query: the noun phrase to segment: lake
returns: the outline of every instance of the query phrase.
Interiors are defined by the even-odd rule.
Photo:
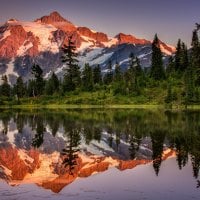
[[[49,110],[42,109],[24,110],[0,109],[0,200],[37,200],[49,199],[92,200],[96,199],[113,200],[131,200],[135,199],[164,200],[184,200],[200,198],[200,180],[199,176],[200,162],[200,111],[171,111],[159,109],[83,109]]]

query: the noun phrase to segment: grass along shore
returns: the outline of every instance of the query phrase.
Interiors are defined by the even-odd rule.
[[[16,98],[0,98],[0,108],[12,108],[27,109],[31,108],[36,109],[40,108],[55,109],[74,109],[107,108],[132,109],[136,108],[151,109],[174,109],[181,110],[185,109],[185,104],[184,106],[179,98],[170,105],[165,103],[164,100],[166,93],[160,90],[158,91],[154,91],[150,94],[146,95],[134,96],[112,95],[112,93],[106,93],[103,91],[99,92],[79,92],[81,93],[73,92],[63,96],[59,95],[55,95],[49,96],[46,95],[38,97],[29,97],[17,99]],[[200,109],[200,105],[188,105],[187,108],[190,109]]]

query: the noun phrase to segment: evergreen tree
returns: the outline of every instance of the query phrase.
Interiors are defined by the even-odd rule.
[[[82,81],[83,89],[86,91],[92,91],[94,86],[93,80],[93,76],[92,69],[89,64],[85,64],[85,66],[82,72]]]
[[[175,58],[175,71],[179,71],[180,73],[181,67],[181,57],[182,51],[181,44],[181,40],[179,39],[177,44]]]
[[[181,41],[179,38],[176,49],[175,58],[174,69],[178,78],[182,77],[182,76],[184,73],[188,65],[188,51],[186,46],[185,43],[181,42]]]
[[[132,94],[134,92],[135,76],[135,66],[134,68],[135,62],[135,57],[133,53],[131,53],[129,57],[129,67],[125,73],[124,72],[125,88],[127,94]]]
[[[18,96],[16,97],[20,98],[24,97],[26,93],[26,89],[25,85],[21,76],[19,76],[16,81],[16,84],[14,86],[14,93]]]
[[[152,46],[152,62],[150,74],[151,77],[156,80],[161,80],[165,78],[165,73],[163,65],[162,57],[162,53],[160,49],[159,40],[157,36],[157,34],[156,34],[153,41]]]
[[[124,85],[123,76],[120,65],[117,63],[115,64],[114,79],[114,94],[124,94],[124,90],[123,85]]]
[[[170,81],[168,85],[167,96],[165,97],[165,101],[167,104],[171,104],[173,100],[172,89],[171,83]]]
[[[35,78],[33,92],[33,96],[39,96],[43,94],[45,83],[43,79],[43,71],[39,65],[34,64],[31,69],[32,70],[32,74],[33,74]]]
[[[94,84],[102,84],[102,78],[100,65],[97,65],[97,66],[93,68],[93,74]]]
[[[116,82],[120,82],[122,79],[122,73],[121,68],[118,62],[115,64],[114,78],[115,83]]]
[[[136,58],[132,52],[129,57],[129,69],[126,71],[124,76],[126,85],[126,90],[129,94],[133,94],[138,95],[140,92],[140,88],[141,78],[143,74],[142,68],[141,68],[139,60],[137,57]]]
[[[200,86],[200,44],[197,30],[194,30],[193,32],[192,41],[191,46],[192,44],[192,65],[195,71],[196,76],[195,79],[197,85]]]
[[[35,93],[36,87],[35,89],[36,85],[35,80],[30,80],[28,81],[27,92],[27,96],[30,97],[35,97]]]
[[[194,70],[192,66],[193,65],[189,65],[185,73],[184,81],[185,85],[185,99],[184,103],[187,108],[187,106],[188,104],[193,102],[194,100],[194,93],[195,89],[194,78]]]
[[[134,62],[136,62],[135,69],[136,73],[136,77],[139,77],[143,75],[143,71],[141,66],[140,63],[140,59],[139,61],[138,57],[136,57],[136,61]]]
[[[186,45],[183,43],[182,44],[182,48],[181,63],[181,73],[185,72],[185,71],[187,68],[189,64],[188,54],[188,50]]]
[[[46,84],[46,88],[45,88],[47,96],[48,95],[53,95],[54,93],[58,93],[59,91],[59,86],[60,84],[58,78],[54,72],[53,71],[52,75],[49,80],[47,80]]]
[[[177,100],[177,95],[175,91],[174,92],[172,83],[173,82],[171,78],[168,79],[168,83],[167,96],[165,98],[165,103],[169,104],[170,106],[171,107],[172,107],[173,101]]]
[[[170,56],[168,60],[168,64],[166,69],[166,73],[167,77],[173,76],[175,71],[175,65],[174,60],[172,56]]]
[[[145,84],[144,80],[145,78],[143,70],[140,64],[140,59],[139,61],[138,57],[136,57],[136,61],[134,62],[136,62],[135,69],[135,86],[136,94],[138,95],[140,94],[141,86]]]
[[[112,63],[112,62],[110,59],[107,65],[107,72],[104,77],[104,84],[108,85],[112,83],[113,79]]]
[[[72,37],[71,35],[68,39],[68,45],[64,45],[62,48],[63,54],[61,58],[66,67],[65,70],[64,78],[63,83],[63,91],[73,91],[78,87],[79,87],[81,82],[80,73],[80,69],[77,63],[78,63],[77,57],[77,53],[75,52],[76,48],[76,47],[73,41],[72,42]]]
[[[3,75],[2,78],[3,83],[0,88],[0,92],[1,96],[10,97],[11,95],[11,87],[8,82],[8,79],[6,75]]]

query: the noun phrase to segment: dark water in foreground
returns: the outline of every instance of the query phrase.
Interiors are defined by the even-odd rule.
[[[139,199],[166,199],[175,200],[200,199],[200,180],[199,176],[200,162],[200,111],[186,111],[173,112],[160,110],[120,109],[101,110],[95,109],[85,110],[56,110],[52,111],[46,110],[0,110],[0,200],[51,199],[71,199],[75,200],[84,199],[126,200]]]

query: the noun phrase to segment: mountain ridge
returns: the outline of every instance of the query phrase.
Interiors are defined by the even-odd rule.
[[[142,66],[146,67],[150,67],[151,42],[145,39],[141,39],[129,34],[119,33],[114,37],[110,37],[105,33],[95,31],[83,26],[79,27],[62,17],[58,12],[55,11],[50,14],[37,19],[32,22],[26,22],[13,19],[7,21],[4,25],[0,26],[0,75],[7,74],[9,77],[10,82],[13,82],[17,74],[27,80],[31,77],[30,69],[35,62],[42,66],[45,76],[52,71],[57,71],[62,68],[62,64],[60,60],[61,53],[61,48],[63,45],[68,43],[68,37],[73,34],[73,38],[79,54],[79,65],[82,67],[86,62],[93,66],[99,64],[103,70],[108,62],[108,60],[112,60],[113,63],[118,62],[124,63],[122,67],[127,67],[127,63],[122,61],[126,60],[130,54],[132,52],[141,59]],[[174,53],[175,52],[175,48],[161,41],[160,46],[163,53],[166,57]],[[10,70],[16,73],[9,73]],[[124,47],[124,51],[119,51]],[[14,69],[9,69],[11,65]],[[93,55],[91,59],[91,54]]]

